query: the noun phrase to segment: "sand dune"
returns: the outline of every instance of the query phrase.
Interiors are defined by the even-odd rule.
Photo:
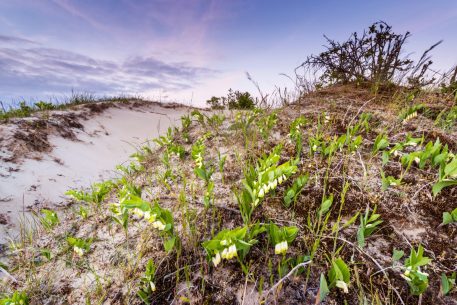
[[[179,123],[179,118],[189,110],[185,107],[168,108],[154,103],[146,104],[142,103],[139,107],[135,107],[119,104],[102,111],[82,120],[83,129],[72,128],[75,137],[63,137],[58,134],[50,134],[47,139],[51,147],[49,152],[34,153],[30,154],[23,153],[24,158],[7,161],[3,159],[0,164],[0,243],[4,243],[8,238],[17,236],[19,219],[20,215],[28,215],[31,208],[54,207],[65,203],[64,192],[70,188],[81,187],[87,187],[94,182],[113,177],[115,166],[128,160],[129,155],[139,146],[163,133],[169,127]],[[7,131],[11,135],[15,128],[21,128],[10,124],[10,126],[4,126],[0,133],[1,138],[8,138]],[[11,155],[11,144],[8,148],[2,147],[2,155]]]

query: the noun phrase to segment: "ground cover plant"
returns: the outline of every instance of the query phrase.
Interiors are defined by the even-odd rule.
[[[39,228],[24,235],[22,239],[11,243],[7,263],[1,267],[9,276],[2,279],[0,303],[21,302],[25,304],[457,304],[456,276],[457,256],[456,168],[457,133],[454,124],[437,124],[437,117],[454,105],[454,96],[442,91],[409,88],[393,84],[394,91],[374,91],[351,77],[340,82],[303,95],[288,106],[276,109],[192,111],[181,119],[182,127],[173,129],[154,141],[155,146],[140,148],[129,166],[119,167],[119,178],[95,184],[88,190],[71,190],[67,193],[73,202],[70,208],[37,212]],[[383,79],[390,74],[368,74],[375,79]],[[414,93],[414,103],[407,97]]]
[[[78,105],[112,102],[128,102],[134,100],[141,101],[142,99],[137,96],[124,96],[102,97],[97,97],[89,93],[79,93],[73,92],[70,97],[60,100],[56,100],[47,102],[43,101],[33,102],[20,101],[14,105],[7,107],[0,101],[0,122],[6,121],[13,118],[28,117],[37,112],[44,112],[54,110],[64,110],[70,107]]]

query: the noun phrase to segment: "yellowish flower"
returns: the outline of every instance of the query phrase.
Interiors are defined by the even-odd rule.
[[[84,255],[84,249],[80,248],[81,247],[74,246],[74,251],[77,255],[82,256]]]
[[[287,240],[282,242],[278,243],[275,246],[275,254],[279,255],[281,254],[285,254],[287,252],[288,248]]]
[[[338,280],[336,283],[336,287],[337,287],[343,290],[344,293],[348,293],[348,286],[344,281]]]
[[[166,226],[162,221],[158,220],[154,222],[153,223],[153,227],[159,230],[159,231],[163,231],[164,230]]]
[[[216,252],[215,258],[214,256],[212,259],[212,261],[215,267],[217,267],[217,266],[221,261],[221,256],[219,252]]]
[[[156,286],[155,286],[154,282],[150,281],[150,287],[152,292],[155,292],[156,290]]]

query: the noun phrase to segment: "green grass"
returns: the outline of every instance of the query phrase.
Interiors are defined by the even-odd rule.
[[[73,93],[70,97],[65,99],[45,102],[46,101],[30,102],[22,101],[14,106],[5,107],[3,103],[0,100],[0,121],[6,121],[13,118],[17,118],[28,117],[38,112],[57,110],[63,110],[78,105],[95,103],[106,102],[127,102],[133,100],[142,100],[142,98],[138,96],[131,96],[123,95],[108,97],[96,97],[95,95],[88,93]]]

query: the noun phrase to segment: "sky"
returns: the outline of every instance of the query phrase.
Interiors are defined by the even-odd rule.
[[[246,77],[247,71],[264,92],[272,92],[276,86],[293,86],[292,81],[282,74],[294,76],[294,69],[309,55],[323,51],[324,35],[337,40],[346,40],[353,31],[361,31],[374,22],[382,20],[393,26],[393,31],[401,33],[410,31],[412,35],[406,47],[406,55],[417,58],[430,46],[443,38],[443,43],[433,51],[435,69],[446,70],[457,63],[457,0],[385,0],[381,1],[331,0],[293,0],[287,1],[259,0],[29,0],[0,0],[0,100],[7,104],[21,100],[60,99],[74,92],[83,92],[99,95],[137,95],[163,101],[174,101],[202,106],[212,96],[226,95],[228,88],[256,93],[256,87]]]

